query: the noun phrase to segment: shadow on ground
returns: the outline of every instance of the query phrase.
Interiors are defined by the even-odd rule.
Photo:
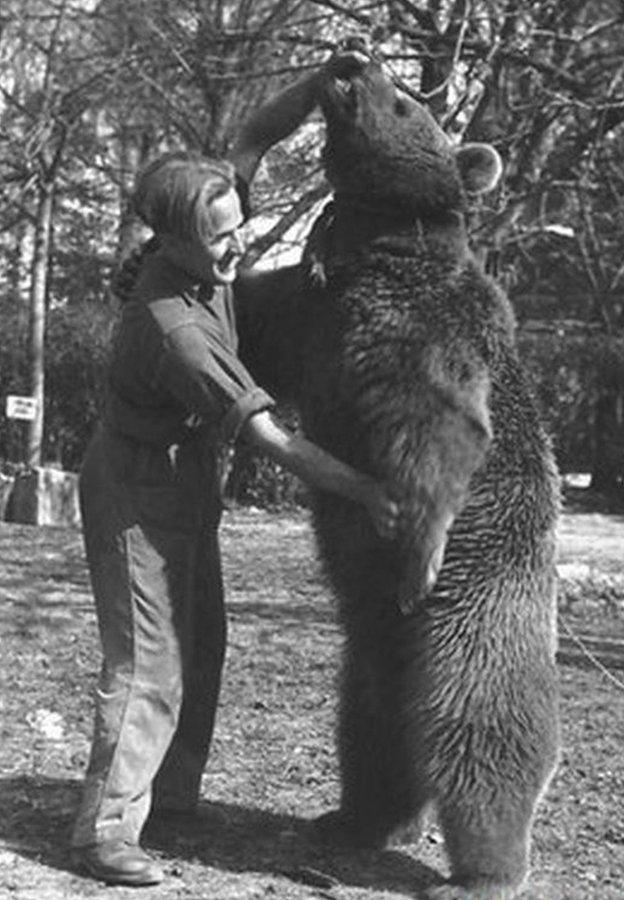
[[[382,891],[406,891],[417,898],[420,890],[442,882],[441,876],[428,866],[397,850],[340,852],[318,847],[308,839],[309,821],[296,817],[276,814],[260,809],[217,802],[201,804],[199,820],[178,822],[173,826],[161,821],[148,824],[142,841],[146,848],[157,851],[160,858],[173,864],[185,861],[236,874],[261,873],[282,877],[323,890],[339,884]],[[0,807],[3,811],[0,834],[4,846],[25,858],[61,871],[70,871],[68,848],[72,822],[80,795],[80,780],[19,776],[0,780]]]

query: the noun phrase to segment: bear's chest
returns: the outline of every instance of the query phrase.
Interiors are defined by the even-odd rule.
[[[392,388],[412,381],[436,347],[443,347],[452,365],[452,347],[460,345],[489,364],[496,352],[498,323],[496,305],[480,290],[470,269],[451,260],[443,263],[415,253],[404,255],[377,253],[373,255],[331,260],[327,268],[328,289],[315,294],[310,308],[304,352],[307,387],[327,404],[348,402],[364,386],[376,382]]]
[[[332,259],[327,268],[328,290],[313,293],[309,304],[305,335],[301,414],[304,427],[310,437],[332,452],[352,462],[367,457],[367,447],[377,440],[379,416],[390,411],[397,424],[413,415],[432,357],[448,356],[448,365],[454,366],[453,347],[462,345],[461,355],[481,356],[487,352],[488,325],[474,325],[473,290],[468,289],[469,275],[454,260],[443,266],[435,265],[425,256],[379,253]]]

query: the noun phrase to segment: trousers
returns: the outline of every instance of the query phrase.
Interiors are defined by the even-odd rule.
[[[145,445],[101,427],[89,445],[79,479],[84,541],[102,648],[102,663],[97,690],[93,740],[81,800],[72,835],[72,846],[79,847],[116,839],[137,843],[152,805],[176,809],[191,809],[197,802],[213,730],[225,649],[226,633],[221,566],[217,532],[221,513],[217,453],[209,441],[198,437],[165,448]]]

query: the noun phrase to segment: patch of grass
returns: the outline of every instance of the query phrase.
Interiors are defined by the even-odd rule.
[[[228,602],[229,646],[214,744],[203,782],[205,816],[200,826],[171,833],[162,827],[150,830],[146,842],[163,862],[169,876],[163,885],[149,890],[149,900],[248,900],[252,898],[366,900],[418,897],[418,886],[434,882],[446,871],[443,844],[433,822],[417,845],[380,853],[355,854],[323,853],[306,840],[307,821],[338,801],[338,777],[333,742],[338,658],[341,640],[304,513],[285,515],[236,510],[226,513],[221,535]],[[65,848],[89,748],[93,691],[100,660],[97,632],[79,533],[73,531],[0,524],[1,699],[0,789],[0,899],[37,900],[138,897],[133,889],[107,888],[70,872]],[[534,836],[531,900],[617,900],[624,884],[624,757],[622,753],[624,695],[593,669],[562,665],[562,761],[538,816]],[[602,537],[622,528],[613,516],[570,511],[564,519],[561,562],[592,566],[597,602],[584,605],[589,589],[564,577],[566,613],[584,633],[598,634],[610,602],[603,601],[598,579],[606,578],[615,591],[613,605],[620,610],[622,598],[617,582],[622,530],[617,553],[606,552]]]

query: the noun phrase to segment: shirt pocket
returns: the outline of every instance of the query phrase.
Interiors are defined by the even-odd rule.
[[[189,490],[189,478],[185,477],[171,448],[140,443],[127,438],[118,438],[113,442],[111,460],[115,475],[117,489],[121,491],[129,522],[147,530],[172,533],[191,533],[199,528],[201,486],[197,484],[197,491]]]

